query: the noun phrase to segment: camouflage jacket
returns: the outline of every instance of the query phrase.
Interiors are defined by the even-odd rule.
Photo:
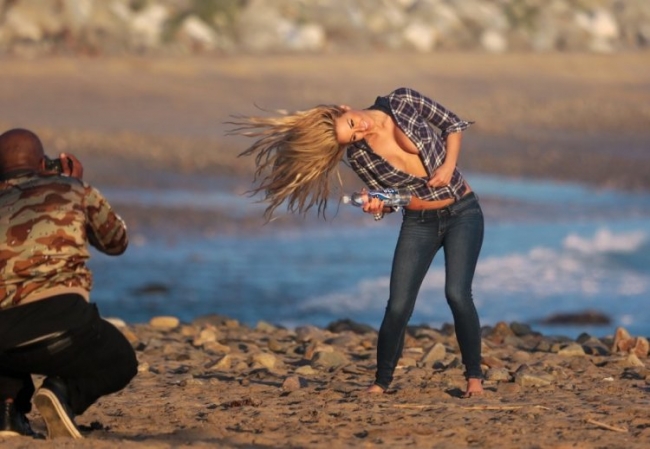
[[[81,292],[87,298],[92,285],[92,274],[85,264],[89,257],[88,242],[102,252],[111,255],[117,255],[125,252],[128,242],[125,224],[119,216],[115,214],[107,201],[96,189],[77,179],[63,176],[45,176],[31,174],[0,181],[0,297],[0,309],[67,292]]]

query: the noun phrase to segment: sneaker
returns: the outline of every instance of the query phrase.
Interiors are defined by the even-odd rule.
[[[50,439],[62,437],[80,439],[83,438],[74,421],[74,415],[70,409],[67,398],[67,389],[61,380],[54,378],[46,378],[43,383],[34,396],[34,404],[44,419],[47,427],[48,435]]]
[[[44,436],[33,431],[25,415],[17,411],[13,402],[0,402],[0,437],[17,436],[26,436],[34,438],[42,438]]]

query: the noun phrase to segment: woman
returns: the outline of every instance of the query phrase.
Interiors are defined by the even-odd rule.
[[[393,259],[388,305],[379,331],[376,380],[366,391],[370,393],[384,393],[389,386],[403,348],[406,329],[422,282],[435,255],[440,248],[444,248],[446,277],[445,294],[452,313],[467,380],[466,397],[482,394],[481,345],[479,318],[473,302],[471,286],[483,239],[483,215],[477,198],[456,166],[461,146],[461,132],[471,125],[436,102],[409,88],[399,88],[385,96],[380,96],[370,108],[356,111],[347,106],[322,106],[273,118],[242,117],[231,123],[237,126],[231,133],[258,138],[242,155],[255,155],[257,168],[255,193],[264,192],[268,205],[264,216],[270,220],[275,209],[286,200],[289,211],[303,213],[315,205],[322,214],[327,206],[330,179],[346,151],[350,166],[370,189],[396,188],[412,193],[411,203],[403,209],[403,220]],[[363,204],[363,210],[379,219],[391,210],[376,198]]]

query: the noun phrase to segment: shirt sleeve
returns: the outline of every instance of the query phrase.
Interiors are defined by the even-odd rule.
[[[109,255],[118,255],[123,253],[126,249],[128,245],[128,241],[126,225],[120,216],[115,213],[108,202],[97,189],[85,184],[85,208],[87,220],[86,231],[89,243],[97,249],[102,252]]]
[[[442,105],[412,89],[408,88],[400,88],[395,90],[392,94],[404,100],[399,107],[402,108],[413,107],[417,113],[419,115],[438,128],[444,137],[449,134],[463,131],[469,127],[473,122],[463,120],[454,113]],[[403,110],[396,112],[410,116],[409,111]]]
[[[353,153],[348,149],[348,159],[350,166],[352,169],[367,187],[371,190],[380,190],[382,187],[377,181],[371,172],[364,165],[360,163],[356,156],[352,154]]]

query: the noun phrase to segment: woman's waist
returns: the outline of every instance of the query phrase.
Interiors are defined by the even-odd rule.
[[[452,205],[457,202],[456,198],[452,198],[440,200],[424,200],[417,197],[413,196],[408,206],[404,206],[406,210],[420,211],[423,210],[434,210],[443,209]],[[473,192],[468,187],[463,194],[463,195],[458,201],[461,201]]]

